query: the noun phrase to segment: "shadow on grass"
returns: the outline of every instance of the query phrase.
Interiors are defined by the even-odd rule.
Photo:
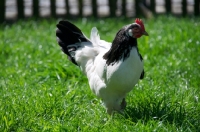
[[[200,117],[198,113],[198,107],[197,109],[193,108],[186,108],[186,104],[182,104],[178,102],[167,102],[163,100],[159,100],[155,99],[153,100],[144,100],[140,102],[137,102],[134,106],[130,106],[126,108],[124,116],[125,118],[130,120],[133,122],[138,122],[139,120],[143,120],[144,123],[146,123],[151,120],[156,120],[164,122],[162,123],[174,124],[178,127],[181,127],[186,129],[190,128],[189,129],[197,131],[200,130],[200,126],[199,125],[200,121]]]

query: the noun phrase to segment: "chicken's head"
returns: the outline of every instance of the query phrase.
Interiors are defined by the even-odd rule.
[[[149,36],[148,35],[148,34],[145,30],[144,24],[143,23],[141,19],[137,18],[136,17],[135,23],[131,24],[128,28],[128,35],[131,37],[135,38],[139,38],[143,35]]]

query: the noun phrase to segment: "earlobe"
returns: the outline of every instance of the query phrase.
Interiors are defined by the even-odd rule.
[[[128,32],[128,34],[131,38],[133,36],[132,29],[129,29]]]

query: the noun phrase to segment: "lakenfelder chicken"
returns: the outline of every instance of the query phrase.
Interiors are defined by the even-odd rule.
[[[101,40],[98,34],[98,30],[94,27],[91,31],[90,39],[86,38],[79,28],[74,25],[68,21],[61,21],[57,24],[57,28],[56,33],[58,43],[65,54],[67,54],[69,60],[76,65],[79,66],[80,70],[87,76],[89,84],[91,89],[97,96],[101,98],[106,108],[108,114],[112,114],[114,110],[115,111],[121,111],[126,107],[126,103],[125,99],[126,95],[130,92],[138,81],[144,77],[143,59],[138,49],[137,42],[137,38],[139,38],[143,35],[148,35],[143,24],[142,20],[137,18],[134,23],[125,26],[120,29],[117,33],[112,43]]]

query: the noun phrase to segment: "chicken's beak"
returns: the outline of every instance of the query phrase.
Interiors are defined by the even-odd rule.
[[[144,30],[143,35],[148,36],[150,35],[145,31]]]

